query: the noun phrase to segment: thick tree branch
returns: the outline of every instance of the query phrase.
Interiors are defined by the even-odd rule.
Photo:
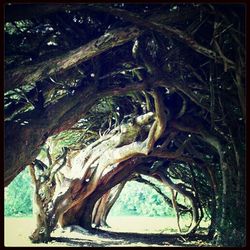
[[[154,17],[152,17],[150,21],[144,19],[140,17],[134,13],[127,11],[123,9],[113,8],[111,7],[107,8],[100,5],[99,6],[95,5],[88,8],[98,11],[106,12],[116,16],[122,17],[124,20],[128,20],[134,24],[144,28],[147,28],[151,30],[160,32],[168,36],[172,36],[177,39],[183,42],[197,52],[206,56],[216,61],[218,61],[223,64],[226,59],[230,68],[235,68],[235,63],[229,59],[224,56],[223,58],[218,54],[212,50],[207,48],[203,46],[197,42],[187,33],[186,32],[173,27],[152,21]]]
[[[149,83],[141,84],[127,86],[124,88],[115,88],[99,92],[97,95],[92,87],[86,92],[78,92],[73,96],[66,96],[46,110],[46,115],[38,117],[34,122],[26,126],[21,126],[17,123],[6,123],[6,136],[5,140],[10,142],[6,143],[5,160],[5,185],[8,185],[13,178],[23,169],[23,167],[31,162],[36,158],[39,151],[39,146],[43,144],[48,136],[66,129],[70,128],[88,109],[99,98],[106,95],[117,95],[125,93],[129,91],[140,90],[147,87]],[[13,156],[12,152],[13,150],[13,145],[11,142],[15,140],[14,144],[18,153]],[[163,84],[166,82],[160,81],[154,83],[157,84]],[[34,139],[28,143],[29,137]],[[27,144],[30,149],[27,151]],[[85,103],[82,103],[83,99]],[[22,149],[26,147],[26,150]],[[19,143],[24,142],[26,143]]]
[[[34,65],[27,66],[25,65],[12,70],[7,71],[5,75],[5,91],[9,90],[28,83],[34,83],[39,80],[41,80],[57,73],[59,73],[69,69],[102,53],[112,48],[123,44],[139,36],[141,32],[138,28],[131,26],[128,27],[112,30],[97,39],[95,39],[84,45],[74,50],[68,52],[60,56],[38,63]]]
[[[142,83],[127,85],[124,87],[119,87],[113,86],[102,91],[96,92],[96,86],[90,86],[83,90],[76,91],[74,95],[67,95],[63,97],[57,102],[47,107],[42,115],[37,116],[36,110],[31,111],[29,114],[25,113],[23,114],[24,118],[20,114],[19,118],[28,120],[29,122],[25,127],[16,122],[10,121],[5,123],[5,152],[4,156],[5,163],[4,167],[5,169],[4,173],[5,177],[5,186],[7,186],[11,181],[24,167],[32,162],[37,156],[40,150],[40,146],[44,144],[47,138],[64,130],[69,129],[80,119],[99,98],[112,95],[121,95],[131,91],[140,91],[145,89],[152,84],[152,79],[149,79]],[[158,81],[154,81],[154,86],[167,84],[164,80],[159,79]],[[13,149],[15,153],[13,156]]]

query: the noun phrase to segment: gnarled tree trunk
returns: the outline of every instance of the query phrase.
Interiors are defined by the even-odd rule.
[[[50,219],[50,225],[45,231],[51,232],[60,218],[63,225],[70,223],[63,220],[63,214],[67,213],[67,218],[71,218],[68,213],[72,210],[74,215],[79,208],[84,212],[81,219],[81,224],[85,227],[90,228],[92,221],[92,211],[96,202],[102,195],[109,190],[105,188],[105,192],[96,196],[95,193],[103,179],[107,186],[112,176],[119,168],[120,164],[130,159],[132,160],[141,155],[147,155],[152,149],[155,143],[160,137],[164,131],[166,124],[164,111],[162,109],[160,93],[155,90],[152,94],[155,104],[155,114],[151,112],[147,113],[136,118],[134,123],[123,124],[113,130],[107,135],[100,137],[100,139],[94,142],[84,149],[75,154],[73,158],[68,157],[68,161],[58,166],[55,164],[48,168],[49,183],[55,182],[53,184],[54,189],[46,190],[49,194],[47,200],[46,206],[47,210],[45,214],[46,219]],[[39,229],[40,235],[33,234],[33,241],[44,241],[48,234],[42,233]],[[146,138],[140,136],[142,133]],[[139,137],[140,141],[135,140]],[[104,178],[107,175],[108,180]]]

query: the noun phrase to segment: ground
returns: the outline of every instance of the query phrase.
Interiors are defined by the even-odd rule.
[[[68,229],[64,230],[60,229],[55,230],[52,235],[52,241],[47,244],[33,244],[29,241],[28,237],[35,227],[35,220],[32,218],[21,218],[5,217],[4,230],[5,228],[4,241],[5,246],[44,246],[48,247],[61,246],[66,246],[70,247],[74,246],[85,247],[92,247],[133,246],[138,247],[142,246],[159,247],[168,246],[172,247],[187,246],[211,246],[211,244],[202,240],[199,236],[198,239],[190,241],[184,236],[176,234],[176,225],[175,218],[142,217],[140,216],[124,216],[122,217],[112,217],[108,218],[108,222],[111,228],[91,233],[85,232],[81,232],[76,228],[72,231]],[[171,227],[171,231],[167,229]]]

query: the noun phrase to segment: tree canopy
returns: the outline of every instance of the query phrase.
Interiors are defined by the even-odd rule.
[[[28,165],[35,185],[41,225],[31,239],[35,241],[46,241],[58,220],[63,225],[75,223],[87,228],[104,220],[126,182],[133,179],[143,182],[148,182],[140,176],[147,175],[159,180],[173,190],[172,202],[175,210],[193,214],[193,223],[189,233],[194,233],[206,210],[211,216],[210,234],[222,245],[244,245],[245,235],[245,129],[246,113],[245,90],[245,6],[241,4],[193,4],[189,3],[167,4],[128,4],[120,3],[104,4],[9,4],[5,6],[5,75],[4,98],[5,140],[4,167],[4,182],[6,186]],[[175,199],[178,193],[189,200],[190,207],[178,203]]]

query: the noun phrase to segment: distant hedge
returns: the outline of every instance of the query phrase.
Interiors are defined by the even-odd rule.
[[[9,185],[9,186],[5,188],[4,197],[4,215],[7,216],[27,216],[32,214],[32,196],[33,188],[31,184],[31,181],[28,168],[27,168],[19,174]]]
[[[111,215],[130,215],[155,216],[175,216],[173,209],[164,201],[163,197],[158,194],[155,190],[144,184],[133,181],[129,181],[125,186],[116,202],[110,212]],[[164,193],[166,193],[166,189],[165,191]]]

